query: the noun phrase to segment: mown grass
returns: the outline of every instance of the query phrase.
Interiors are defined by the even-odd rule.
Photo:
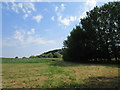
[[[17,59],[13,59],[12,61],[5,59],[6,61],[3,60],[2,67],[3,72],[2,73],[3,79],[2,84],[3,88],[119,88],[119,86],[118,84],[120,80],[120,76],[118,73],[120,72],[118,72],[120,68],[116,65],[108,64],[81,64],[75,63],[65,62],[60,59],[34,59],[34,61],[31,59],[21,59],[20,63],[19,60],[17,63]],[[28,61],[26,62],[25,60],[26,60]]]

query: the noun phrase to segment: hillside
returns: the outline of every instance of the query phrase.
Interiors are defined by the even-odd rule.
[[[54,50],[50,50],[52,51],[45,52],[39,55],[35,56],[30,56],[30,58],[62,58],[63,53],[62,49],[56,49]]]

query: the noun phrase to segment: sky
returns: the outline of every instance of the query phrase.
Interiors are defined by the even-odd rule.
[[[2,52],[1,51],[0,57],[6,57],[13,58],[17,56],[20,57],[28,57],[32,55],[40,55],[40,54],[50,50],[59,49],[63,47],[63,41],[67,39],[67,37],[75,26],[78,25],[79,25],[80,19],[86,16],[86,11],[92,10],[95,6],[100,6],[107,2],[98,2],[94,0],[84,0],[84,2],[4,2],[0,3],[0,18],[2,22],[0,22],[1,28],[2,37],[2,41],[0,43],[0,48]]]

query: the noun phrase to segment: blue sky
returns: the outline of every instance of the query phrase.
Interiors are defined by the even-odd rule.
[[[93,9],[94,6],[100,6],[104,4],[104,2],[98,2],[94,0],[88,1],[90,0],[88,0],[84,2],[71,2],[73,3],[67,2],[2,2],[2,8],[0,5],[0,7],[2,11],[2,57],[16,57],[14,56],[23,57],[28,57],[32,55],[38,55],[46,51],[62,48],[63,46],[63,42],[67,37],[74,27],[79,24],[80,18],[82,18],[86,16],[85,12],[90,10]]]

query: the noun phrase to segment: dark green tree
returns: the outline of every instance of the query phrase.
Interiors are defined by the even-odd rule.
[[[98,60],[103,61],[108,60],[106,61],[111,61],[112,58],[115,58],[116,62],[117,61],[120,55],[120,8],[120,2],[110,2],[100,7],[96,7],[92,10],[88,12],[87,11],[87,15],[85,18],[81,19],[80,25],[75,28],[70,34],[70,36],[68,36],[67,40],[64,41],[63,55],[63,59],[65,60],[72,61],[89,62],[91,60],[97,61]]]
[[[14,57],[17,59],[18,57],[19,56]]]

